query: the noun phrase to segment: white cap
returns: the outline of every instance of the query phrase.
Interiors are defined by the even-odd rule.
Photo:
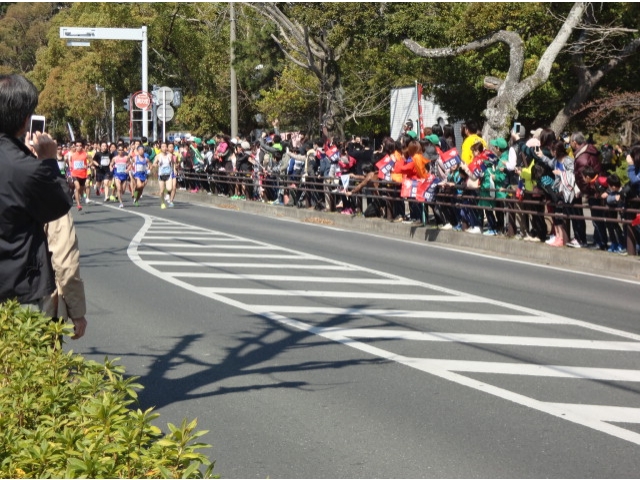
[[[241,141],[241,148],[245,150],[249,150],[251,149],[251,145],[247,141],[243,141],[242,143]]]

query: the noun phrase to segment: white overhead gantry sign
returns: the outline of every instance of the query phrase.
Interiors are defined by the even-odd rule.
[[[142,42],[142,65],[141,69],[142,77],[142,92],[148,92],[148,52],[147,27],[144,26],[138,29],[122,28],[97,28],[75,27],[60,27],[60,38],[67,39],[67,46],[89,46],[92,40],[123,40],[138,41]],[[148,138],[148,117],[145,111],[142,124],[142,135]]]

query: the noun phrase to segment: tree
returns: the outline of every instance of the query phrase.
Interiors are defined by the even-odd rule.
[[[386,88],[370,89],[368,85],[375,70],[371,64],[365,66],[353,61],[353,54],[350,62],[345,61],[353,51],[353,45],[364,38],[356,32],[367,26],[363,20],[370,22],[382,18],[376,6],[369,4],[347,3],[334,4],[328,3],[284,6],[281,10],[276,4],[262,3],[251,4],[259,13],[277,26],[279,35],[270,35],[281,49],[288,61],[314,75],[319,83],[322,122],[333,135],[343,138],[345,133],[345,124],[349,121],[375,114],[387,105],[391,83],[387,82]],[[360,86],[356,86],[356,81],[360,81]]]
[[[487,36],[458,47],[426,48],[411,39],[406,39],[402,42],[410,50],[417,55],[428,58],[449,57],[485,48],[500,42],[509,47],[509,68],[505,79],[496,83],[495,77],[488,79],[488,83],[496,87],[496,96],[489,99],[484,113],[486,120],[483,130],[484,138],[494,138],[498,136],[505,136],[509,129],[513,118],[517,118],[518,112],[517,107],[521,100],[548,80],[554,61],[567,42],[571,34],[580,21],[587,5],[582,2],[576,2],[558,31],[554,39],[548,46],[539,61],[535,72],[522,80],[522,74],[525,61],[524,43],[520,35],[511,31],[501,30]]]
[[[569,101],[557,114],[551,125],[551,129],[558,133],[562,132],[572,117],[588,99],[597,85],[602,81],[605,76],[625,62],[640,48],[640,38],[633,38],[633,34],[637,34],[637,28],[627,28],[620,23],[626,19],[633,19],[634,23],[638,13],[636,4],[622,4],[624,9],[620,10],[620,5],[608,8],[609,12],[614,11],[614,18],[605,18],[603,23],[599,22],[593,5],[584,13],[585,20],[577,27],[580,31],[579,39],[569,47],[572,63],[572,68],[578,80],[578,86],[573,96]]]
[[[46,35],[50,19],[59,11],[56,3],[36,3],[26,2],[7,5],[3,4],[5,11],[0,19],[0,73],[13,73],[26,74],[35,68],[37,50],[46,44]]]

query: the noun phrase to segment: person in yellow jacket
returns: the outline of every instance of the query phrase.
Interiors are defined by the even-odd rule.
[[[484,149],[488,148],[486,141],[480,136],[477,133],[479,129],[477,121],[469,120],[462,126],[462,132],[464,139],[461,148],[461,152],[460,157],[467,166],[472,162],[474,156],[471,150],[472,145],[478,142],[482,143]]]

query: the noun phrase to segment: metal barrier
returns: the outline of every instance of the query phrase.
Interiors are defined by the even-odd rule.
[[[631,223],[640,212],[640,198],[629,200],[624,208],[611,208],[604,205],[568,204],[554,204],[547,198],[536,199],[528,195],[522,199],[515,198],[515,190],[507,189],[507,198],[499,199],[477,196],[478,189],[467,190],[457,186],[450,188],[456,192],[438,191],[434,201],[423,202],[400,196],[401,183],[374,179],[366,192],[346,196],[339,177],[292,176],[277,173],[227,172],[181,171],[178,176],[187,190],[194,185],[211,193],[231,196],[232,192],[243,192],[248,200],[276,200],[281,196],[290,199],[287,203],[302,208],[315,208],[335,212],[338,197],[354,199],[359,210],[365,212],[364,203],[377,202],[387,219],[393,221],[397,212],[405,213],[405,202],[425,209],[423,216],[430,207],[436,217],[442,217],[442,209],[465,209],[498,212],[504,214],[507,221],[506,235],[512,237],[516,234],[518,217],[528,216],[541,227],[543,221],[545,226],[545,236],[548,231],[548,221],[556,220],[562,231],[565,245],[569,240],[571,220],[585,220],[599,224],[616,223],[623,226],[627,253],[633,256],[637,254],[636,247],[640,238]],[[578,210],[588,208],[590,216],[567,214],[567,207]],[[486,200],[504,205],[490,207],[477,205],[478,200]],[[349,189],[355,188],[363,179],[351,175]],[[462,219],[463,231],[470,226]],[[499,190],[492,189],[483,191],[495,192]],[[458,194],[459,189],[465,193]]]

